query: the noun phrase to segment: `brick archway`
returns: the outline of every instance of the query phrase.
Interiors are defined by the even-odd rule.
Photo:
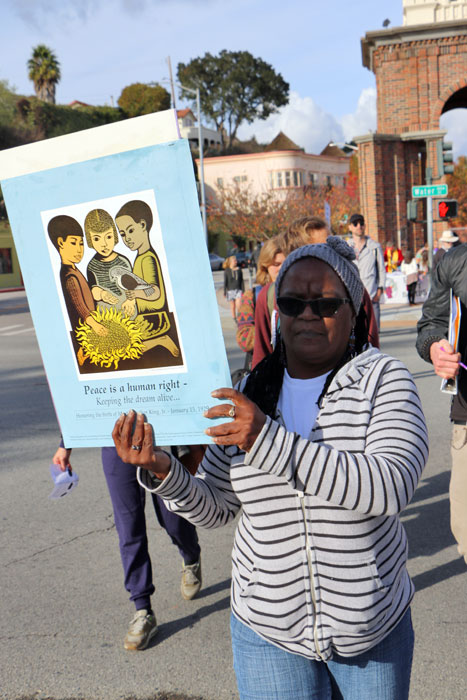
[[[453,109],[462,108],[467,108],[467,77],[463,80],[451,85],[443,91],[440,98],[435,102],[432,118],[439,121],[440,117],[444,114]]]
[[[402,246],[418,247],[426,237],[425,225],[407,222],[407,202],[411,197],[411,186],[425,184],[426,167],[431,168],[434,185],[444,181],[438,170],[436,143],[446,135],[439,127],[441,115],[457,107],[467,107],[467,24],[463,20],[399,27],[367,33],[362,40],[363,64],[375,74],[377,90],[377,132],[354,138],[359,146],[360,192],[363,212],[367,217],[369,234],[381,242],[396,237]],[[444,224],[439,224],[434,230],[435,238],[440,234]]]

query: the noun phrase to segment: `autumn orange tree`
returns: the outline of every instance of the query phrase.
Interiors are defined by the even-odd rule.
[[[460,156],[455,166],[453,174],[446,177],[447,181],[450,199],[456,199],[458,202],[458,217],[454,220],[449,221],[452,227],[467,225],[467,156]]]
[[[344,187],[312,186],[285,191],[269,190],[257,195],[248,187],[238,184],[220,187],[217,192],[217,197],[207,205],[207,221],[210,232],[225,234],[228,238],[236,237],[263,241],[287,229],[291,222],[298,218],[314,215],[325,218],[325,202],[327,201],[331,209],[331,227],[334,233],[343,233],[343,222],[346,217],[359,210],[358,183],[358,175],[350,173]]]

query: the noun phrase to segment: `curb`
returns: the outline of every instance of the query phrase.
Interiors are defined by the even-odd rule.
[[[17,292],[21,291],[25,291],[25,287],[23,286],[19,287],[7,288],[0,288],[0,293]]]

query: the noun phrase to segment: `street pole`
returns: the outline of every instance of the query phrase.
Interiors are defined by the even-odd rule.
[[[172,72],[171,58],[168,55],[167,60],[169,71],[169,75],[171,90],[173,108],[176,110],[176,102],[174,84]]]
[[[198,132],[199,148],[200,170],[200,179],[201,201],[201,210],[204,234],[207,247],[208,245],[207,225],[206,206],[204,171],[203,146],[203,141],[201,121],[200,96],[199,87],[196,90],[196,96],[198,120]]]
[[[433,266],[433,205],[432,196],[427,196],[427,239],[429,250],[428,249],[429,267],[430,273],[432,272]],[[432,168],[427,166],[426,171],[426,184],[431,186],[432,182]]]
[[[204,175],[203,139],[202,134],[201,116],[200,97],[200,93],[199,88],[193,89],[172,81],[173,80],[167,81],[163,79],[158,82],[170,82],[172,89],[174,85],[182,89],[195,95],[196,97],[197,110],[198,128],[199,156],[200,166],[200,171],[199,175],[200,179],[200,192],[201,202],[200,206],[202,219],[203,229],[206,244],[208,247],[207,219],[206,210],[206,201]]]

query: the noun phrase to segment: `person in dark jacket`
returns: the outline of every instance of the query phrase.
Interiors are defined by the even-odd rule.
[[[433,273],[430,294],[423,307],[422,316],[418,323],[416,347],[419,354],[425,361],[431,362],[437,375],[457,386],[457,392],[453,396],[451,407],[452,437],[451,445],[452,467],[450,486],[451,528],[458,545],[459,554],[467,561],[467,368],[467,244],[460,244],[444,254]],[[461,320],[456,340],[448,340],[450,321],[451,300],[459,307]]]

